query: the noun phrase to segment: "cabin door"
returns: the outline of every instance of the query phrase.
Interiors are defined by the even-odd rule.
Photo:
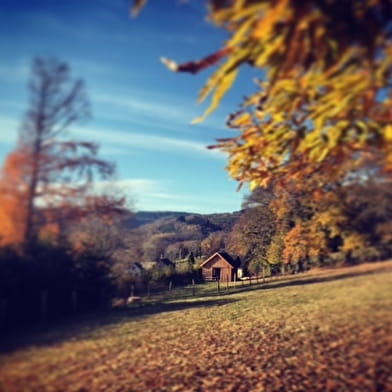
[[[221,280],[221,269],[219,268],[213,268],[212,271],[212,276],[214,280],[219,281]]]

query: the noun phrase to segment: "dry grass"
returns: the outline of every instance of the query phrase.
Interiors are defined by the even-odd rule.
[[[138,312],[131,310],[113,314],[96,325],[97,319],[73,323],[29,337],[35,343],[0,357],[0,392],[24,391],[254,391],[392,391],[392,272],[383,270],[392,266],[387,262],[377,269],[374,265],[345,270],[335,271],[325,281],[315,280],[304,284],[280,286],[236,293],[221,297],[209,297],[172,301],[163,304],[146,306]],[[356,271],[367,274],[350,278]]]

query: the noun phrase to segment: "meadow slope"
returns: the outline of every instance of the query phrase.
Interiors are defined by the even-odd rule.
[[[170,301],[159,307],[145,307],[145,314],[136,315],[131,310],[109,315],[98,321],[69,322],[36,335],[36,343],[0,355],[0,392],[65,391],[245,391],[392,391],[392,271],[382,271],[370,274],[302,285],[241,292],[229,295]]]

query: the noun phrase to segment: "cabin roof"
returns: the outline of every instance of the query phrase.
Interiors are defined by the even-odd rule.
[[[239,257],[238,256],[230,255],[228,253],[221,251],[223,252],[216,252],[204,261],[200,266],[201,267],[202,267],[215,257],[217,255],[223,259],[228,263],[234,268],[236,268],[240,267]]]

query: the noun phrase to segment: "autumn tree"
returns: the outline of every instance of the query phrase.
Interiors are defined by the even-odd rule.
[[[268,274],[270,270],[270,261],[267,254],[268,248],[277,229],[276,218],[274,213],[270,206],[271,203],[276,197],[271,187],[267,189],[257,188],[244,198],[242,205],[243,212],[233,227],[228,240],[228,250],[241,257],[243,269],[257,275],[261,273]]]
[[[280,271],[284,270],[283,259],[283,254],[285,246],[284,241],[284,237],[285,233],[280,232],[276,232],[272,238],[266,250],[266,258],[268,262],[271,273]]]
[[[43,205],[48,210],[52,207],[66,204],[67,200],[75,205],[84,203],[81,199],[96,175],[106,179],[114,173],[114,165],[97,157],[98,146],[93,143],[70,140],[66,138],[69,127],[78,121],[85,119],[88,115],[88,104],[82,80],[73,78],[69,66],[65,63],[55,59],[44,59],[38,58],[33,61],[31,79],[29,84],[30,98],[30,107],[26,114],[20,131],[18,144],[15,150],[8,156],[2,172],[1,184],[5,190],[4,199],[18,205],[12,212],[11,219],[15,218],[14,227],[20,235],[16,242],[32,243],[36,240],[39,226],[43,218]],[[90,196],[90,204],[103,204],[103,199]]]
[[[392,183],[379,176],[377,179],[371,178],[366,181],[359,183],[346,184],[339,192],[339,208],[341,212],[341,218],[336,222],[337,227],[336,231],[340,240],[338,248],[344,261],[353,263],[387,258],[391,256],[392,244],[391,230],[392,212],[391,208],[392,198]]]
[[[162,257],[166,257],[166,250],[169,244],[175,242],[176,236],[172,233],[160,233],[158,234],[152,234],[143,244],[143,261],[149,262],[156,261]]]
[[[71,229],[69,235],[69,240],[75,253],[80,255],[84,259],[88,259],[102,261],[110,260],[118,250],[124,249],[126,246],[119,222],[116,224],[113,222],[106,222],[98,216],[85,218]]]
[[[196,256],[200,256],[201,250],[201,240],[187,240],[185,241],[177,241],[173,243],[168,245],[165,251],[165,256],[172,260],[182,260],[187,257],[189,257],[190,252],[191,253]]]
[[[216,252],[221,251],[225,249],[226,235],[227,234],[222,231],[216,231],[211,233],[204,239],[203,239],[200,245],[201,247],[201,253],[206,256],[209,256]]]
[[[318,179],[323,182],[334,181],[362,163],[370,155],[377,156],[385,171],[392,170],[392,113],[390,109],[392,96],[392,46],[391,35],[392,7],[390,1],[380,0],[363,1],[349,0],[280,0],[276,1],[232,0],[209,0],[209,19],[219,27],[226,30],[229,36],[221,49],[203,59],[180,64],[168,59],[162,60],[172,71],[197,73],[222,61],[201,91],[200,100],[212,97],[210,106],[201,120],[216,108],[244,65],[249,65],[260,70],[260,78],[256,83],[255,93],[245,99],[240,110],[229,116],[228,126],[239,131],[237,136],[219,139],[217,147],[229,154],[228,172],[241,183],[248,182],[253,187],[264,186],[274,179],[284,181],[294,179],[301,183],[315,173],[324,173]],[[144,5],[145,1],[134,1],[135,14]]]

